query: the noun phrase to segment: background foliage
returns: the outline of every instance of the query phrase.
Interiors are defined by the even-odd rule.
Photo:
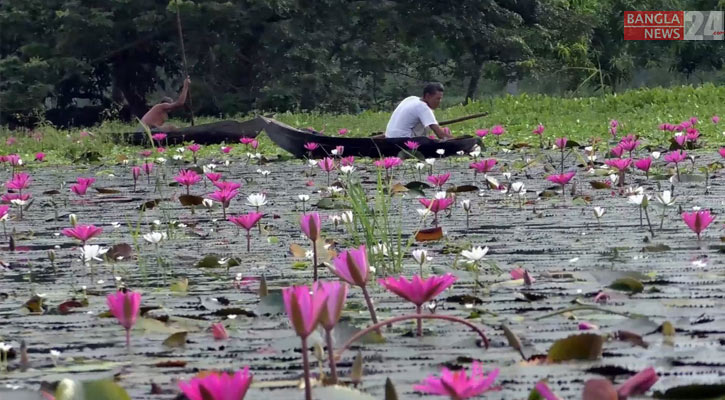
[[[713,1],[555,0],[462,0],[454,2],[427,0],[350,1],[346,0],[178,0],[192,85],[192,102],[195,115],[225,116],[258,111],[313,111],[355,113],[365,110],[387,110],[403,96],[419,92],[422,81],[439,80],[449,85],[447,102],[464,102],[504,90],[504,85],[533,83],[531,91],[570,95],[595,92],[612,92],[638,81],[638,71],[653,70],[683,75],[685,79],[721,69],[725,50],[720,42],[623,42],[622,25],[624,10],[722,10],[722,4]],[[154,101],[177,92],[184,74],[176,23],[176,0],[3,0],[0,7],[0,124],[34,124],[46,118],[58,126],[95,124],[103,119],[129,120],[144,113]],[[655,85],[672,82],[651,80]],[[708,75],[709,79],[720,79],[720,75]]]

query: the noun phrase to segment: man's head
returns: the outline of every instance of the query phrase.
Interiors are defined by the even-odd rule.
[[[432,109],[436,109],[440,104],[443,95],[444,89],[443,84],[436,82],[431,82],[424,87],[422,100]]]
[[[166,96],[161,99],[160,103],[172,103],[175,101],[170,97]]]

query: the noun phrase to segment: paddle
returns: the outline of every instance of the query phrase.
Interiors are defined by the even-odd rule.
[[[176,6],[176,17],[178,34],[180,42],[181,49],[184,68],[184,73],[185,77],[189,77],[188,72],[187,61],[185,53],[185,49],[182,30],[178,0],[175,0]],[[194,120],[193,107],[191,94],[190,87],[187,92],[187,96],[191,118],[191,126],[194,126]]]
[[[448,125],[473,119],[489,115],[487,111],[482,113],[474,114],[453,119],[445,121],[442,121],[438,123],[439,126],[443,126]],[[383,132],[375,132],[370,135],[373,136],[377,136],[385,133]]]

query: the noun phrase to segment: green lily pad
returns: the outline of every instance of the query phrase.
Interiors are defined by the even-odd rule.
[[[548,361],[556,363],[559,362],[573,360],[595,360],[601,356],[604,339],[601,335],[588,333],[579,335],[570,336],[564,339],[557,340],[551,347],[548,352],[547,357]]]
[[[644,288],[643,284],[639,280],[629,277],[625,277],[616,280],[609,286],[611,289],[629,292],[633,294],[643,292]]]
[[[722,399],[725,394],[725,384],[694,384],[681,386],[668,389],[664,392],[655,392],[653,397],[660,399],[685,399],[689,400],[702,399]]]

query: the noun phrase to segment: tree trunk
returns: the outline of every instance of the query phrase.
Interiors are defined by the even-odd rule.
[[[466,96],[464,101],[464,105],[468,104],[470,100],[472,100],[475,94],[480,78],[482,67],[482,63],[477,63],[472,72],[466,93]]]

